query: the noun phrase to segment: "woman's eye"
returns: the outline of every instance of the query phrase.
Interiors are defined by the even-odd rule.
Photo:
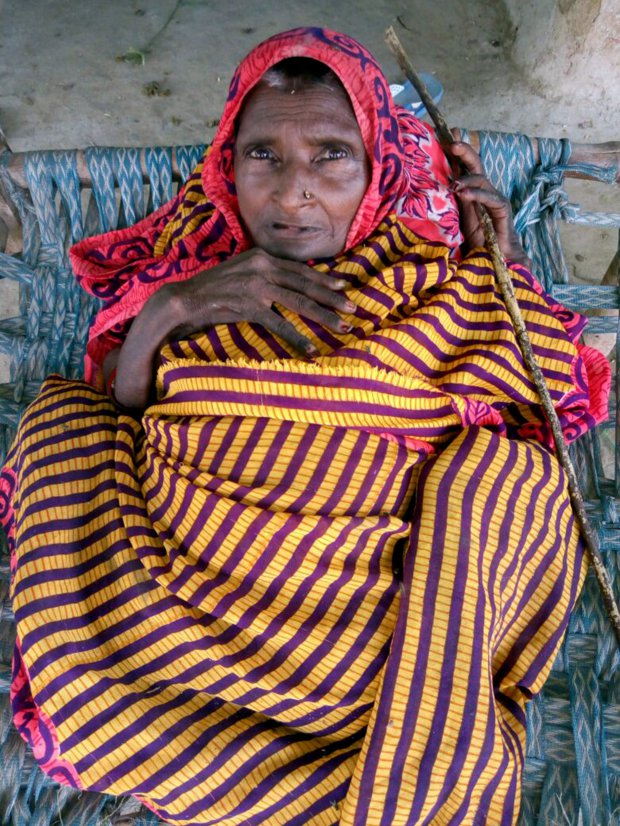
[[[268,149],[263,147],[254,147],[248,151],[247,156],[252,159],[261,160],[273,160],[274,156],[272,152]]]
[[[346,148],[338,146],[331,146],[325,148],[321,154],[318,160],[338,160],[350,157],[350,152]]]

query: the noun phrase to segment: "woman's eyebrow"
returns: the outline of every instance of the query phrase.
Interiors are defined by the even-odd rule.
[[[303,138],[309,145],[318,146],[328,144],[345,144],[351,147],[358,142],[358,135],[353,129],[339,131],[335,133],[330,130],[323,133],[304,134]],[[267,145],[274,144],[282,139],[278,136],[274,136],[267,132],[261,133],[257,132],[237,139],[236,143],[246,146],[263,144]]]
[[[328,132],[312,136],[312,135],[305,136],[309,143],[318,145],[330,143],[337,144],[344,144],[351,145],[356,142],[356,134],[352,130],[348,132],[337,132],[339,133]]]
[[[238,145],[248,146],[255,145],[272,144],[276,142],[277,138],[268,132],[249,132],[242,136],[236,135],[235,144]]]
[[[349,124],[335,123],[321,124],[317,123],[313,125],[311,132],[303,136],[310,141],[319,142],[342,142],[363,141],[360,129],[356,122],[352,122]]]

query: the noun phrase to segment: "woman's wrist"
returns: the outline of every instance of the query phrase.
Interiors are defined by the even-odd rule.
[[[148,299],[141,311],[133,321],[125,341],[119,352],[112,382],[107,378],[114,395],[109,394],[120,408],[134,412],[145,408],[150,400],[154,378],[155,360],[162,345],[178,323],[175,318],[174,307],[169,305],[166,292],[163,288]]]
[[[141,408],[129,407],[121,403],[116,396],[115,387],[117,372],[117,366],[113,367],[108,376],[106,383],[106,393],[108,397],[112,402],[119,413],[131,416],[135,418],[140,418],[141,414]]]

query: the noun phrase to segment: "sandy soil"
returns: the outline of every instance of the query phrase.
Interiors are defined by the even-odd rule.
[[[380,60],[390,80],[399,80],[399,71],[382,39],[385,28],[394,23],[418,70],[437,73],[446,90],[442,108],[450,123],[558,136],[570,135],[576,140],[609,140],[617,137],[618,113],[603,109],[599,98],[586,88],[558,97],[557,78],[550,77],[548,85],[530,84],[509,60],[513,29],[501,0],[377,0],[357,2],[325,0],[251,3],[238,0],[110,0],[103,2],[76,0],[3,0],[0,53],[3,81],[0,93],[0,122],[14,151],[37,148],[60,148],[98,144],[195,143],[211,136],[223,103],[228,81],[236,64],[254,44],[274,32],[298,25],[320,24],[348,32],[366,44]]]

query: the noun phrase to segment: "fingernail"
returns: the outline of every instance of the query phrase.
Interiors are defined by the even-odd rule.
[[[349,283],[345,280],[341,279],[338,279],[332,283],[332,286],[337,289],[341,289],[345,288],[348,284]]]
[[[357,307],[357,305],[350,301],[347,301],[345,305],[345,310],[352,313],[356,311]]]
[[[340,328],[342,332],[349,333],[352,329],[352,325],[344,322],[340,324]]]
[[[312,357],[317,356],[319,351],[318,350],[313,344],[309,344],[306,349],[307,354]]]

